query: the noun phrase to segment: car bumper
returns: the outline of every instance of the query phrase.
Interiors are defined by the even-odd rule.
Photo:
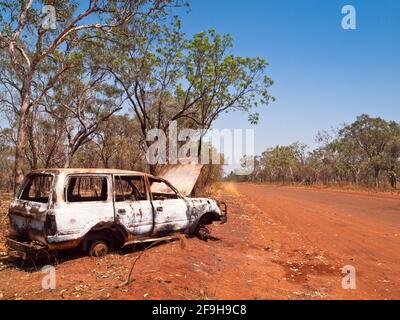
[[[40,256],[48,256],[48,250],[47,246],[37,243],[23,241],[8,237],[6,243],[8,249],[9,255],[24,258],[22,259],[33,258],[37,258]]]

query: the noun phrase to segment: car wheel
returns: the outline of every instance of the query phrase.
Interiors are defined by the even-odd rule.
[[[203,226],[199,226],[197,230],[196,234],[199,238],[200,239],[206,241],[209,237],[211,232],[210,231],[207,227]]]
[[[109,250],[108,245],[105,241],[101,240],[96,240],[92,242],[89,248],[89,254],[91,257],[95,257],[99,258],[103,257],[107,254]]]

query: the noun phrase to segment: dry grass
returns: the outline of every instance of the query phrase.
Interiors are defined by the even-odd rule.
[[[298,184],[289,184],[273,183],[265,182],[267,183],[248,182],[251,184],[263,185],[267,185],[277,187],[297,188],[308,189],[332,191],[338,192],[359,193],[366,193],[379,195],[386,196],[391,196],[400,197],[400,189],[395,190],[388,187],[383,187],[378,189],[374,187],[358,185],[350,184],[329,184],[331,185],[319,184],[308,185]]]

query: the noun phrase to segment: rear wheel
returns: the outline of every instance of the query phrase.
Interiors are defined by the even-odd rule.
[[[105,241],[101,240],[94,240],[90,245],[88,251],[88,252],[90,256],[100,258],[106,256],[109,250],[109,246],[108,245]]]

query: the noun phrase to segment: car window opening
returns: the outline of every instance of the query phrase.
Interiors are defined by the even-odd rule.
[[[35,202],[42,203],[48,203],[49,199],[50,190],[52,185],[53,180],[53,176],[49,175],[33,175],[28,178],[28,181],[25,186],[21,193],[20,200]]]
[[[144,178],[141,176],[115,176],[115,182],[117,186],[116,189],[115,200],[116,202],[133,201],[139,201],[148,200],[147,197],[146,190],[144,182]]]
[[[153,200],[157,200],[161,201],[171,199],[178,199],[179,197],[176,191],[168,184],[164,181],[156,179],[149,179],[151,191],[153,199]]]
[[[72,203],[77,202],[90,202],[107,201],[108,197],[108,185],[106,177],[88,177],[70,177],[68,183],[66,198],[67,201]]]

